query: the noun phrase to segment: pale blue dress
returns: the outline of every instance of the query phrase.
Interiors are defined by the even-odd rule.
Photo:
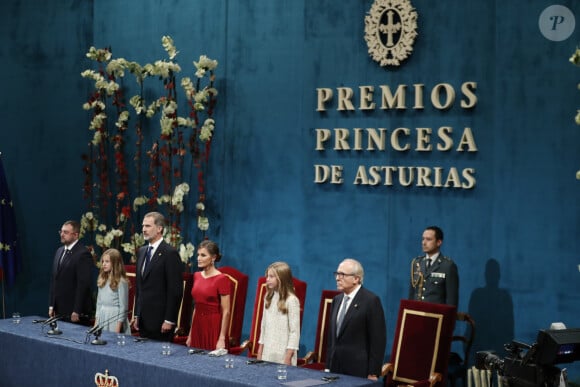
[[[101,288],[98,289],[96,309],[96,323],[105,330],[115,332],[119,321],[124,323],[122,332],[126,334],[131,334],[127,315],[128,305],[128,280],[122,279],[119,284],[117,290],[113,291],[110,286],[110,280],[107,280],[106,284]]]

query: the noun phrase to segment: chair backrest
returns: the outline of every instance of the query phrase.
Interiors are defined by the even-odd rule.
[[[452,337],[456,319],[456,306],[409,300],[401,300],[391,356],[391,363],[393,367],[393,373],[388,375],[385,385],[397,385],[401,383],[410,384],[420,381],[429,380],[430,376],[435,373],[441,374],[442,378],[440,386],[446,385],[446,378]]]
[[[248,285],[248,275],[243,273],[232,267],[226,266],[218,269],[227,276],[231,283],[232,290],[231,295],[231,304],[229,328],[228,332],[229,336],[229,346],[232,347],[239,346],[240,344],[247,295]]]
[[[266,281],[265,277],[261,276],[258,280],[254,305],[250,336],[250,344],[248,352],[248,357],[257,357],[258,343],[260,333],[262,316],[265,299],[265,295],[267,294]],[[300,329],[302,325],[304,306],[307,286],[306,282],[300,280],[294,277],[293,281],[295,292],[300,304]]]
[[[127,264],[125,267],[127,278],[129,282],[128,311],[128,318],[130,322],[133,316],[134,316],[135,302],[136,278],[136,265]]]
[[[182,274],[183,284],[183,288],[182,299],[179,310],[178,315],[177,321],[177,325],[175,329],[175,336],[180,337],[184,337],[188,335],[191,325],[191,320],[193,309],[193,301],[191,293],[193,285],[194,274],[189,272],[185,272]]]
[[[468,313],[462,312],[457,312],[457,316],[456,320],[463,323],[461,327],[457,327],[463,330],[463,334],[455,334],[452,338],[452,342],[460,342],[463,347],[463,353],[462,364],[466,366],[469,364],[469,358],[471,349],[475,336],[475,322]]]
[[[316,333],[316,339],[314,347],[314,352],[316,356],[316,363],[325,363],[326,360],[327,334],[329,326],[331,311],[331,305],[334,297],[341,292],[337,290],[323,290],[321,296]]]

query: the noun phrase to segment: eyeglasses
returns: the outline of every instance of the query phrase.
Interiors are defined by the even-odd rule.
[[[347,273],[339,272],[335,272],[332,274],[336,277],[334,278],[342,279],[346,276],[356,276],[356,274]]]
[[[64,234],[65,235],[73,234],[74,232],[75,231],[59,230],[58,233],[60,235]]]

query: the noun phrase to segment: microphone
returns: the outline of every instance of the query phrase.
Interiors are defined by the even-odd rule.
[[[101,340],[100,337],[105,325],[122,317],[130,311],[126,310],[128,311],[121,312],[114,316],[104,321],[97,324],[91,328],[87,332],[86,331],[87,335],[95,334],[95,339],[91,341],[91,344],[96,345],[104,345],[108,343],[104,340]],[[88,336],[87,339],[88,341]]]
[[[42,325],[45,325],[50,324],[54,322],[63,318],[65,316],[61,315],[56,315],[46,320],[42,321]]]
[[[55,316],[44,320],[38,320],[36,319],[31,322],[34,324],[42,323],[40,324],[44,325],[49,324],[57,317],[59,317],[59,316]]]

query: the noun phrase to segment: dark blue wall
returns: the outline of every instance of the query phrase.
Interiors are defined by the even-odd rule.
[[[24,251],[24,268],[14,287],[7,289],[7,309],[29,314],[45,314],[51,256],[58,244],[56,232],[65,218],[79,218],[86,208],[81,195],[82,176],[80,156],[90,138],[87,114],[80,108],[91,87],[79,74],[91,65],[84,56],[89,46],[111,46],[116,56],[144,63],[164,57],[159,38],[172,35],[184,68],[203,53],[219,61],[217,72],[219,95],[209,188],[212,227],[208,234],[221,245],[225,263],[251,274],[245,331],[249,330],[254,283],[270,262],[280,259],[290,262],[295,275],[309,283],[301,345],[312,348],[320,290],[336,286],[331,274],[343,257],[357,257],[366,267],[365,285],[381,296],[387,319],[390,350],[398,303],[407,293],[410,259],[420,253],[420,236],[425,225],[439,224],[446,233],[443,252],[456,260],[460,273],[460,309],[471,312],[479,322],[480,348],[496,348],[513,338],[532,343],[538,330],[557,320],[579,327],[578,265],[580,209],[578,203],[580,184],[574,177],[580,166],[580,129],[572,120],[580,103],[577,87],[580,71],[567,61],[578,43],[578,32],[560,43],[544,39],[538,28],[538,17],[551,2],[540,0],[522,2],[486,1],[412,1],[419,15],[419,33],[411,57],[399,68],[386,71],[369,58],[364,38],[364,17],[371,5],[371,0],[245,1],[61,1],[44,2],[7,0],[0,5],[3,96],[0,100],[0,150],[14,200]],[[325,113],[316,112],[316,88],[374,86],[425,83],[427,91],[437,83],[453,84],[458,94],[461,83],[477,82],[477,105],[468,111],[456,105],[442,112],[427,103],[424,110],[338,112],[333,106]],[[315,128],[414,128],[453,126],[455,142],[465,126],[472,128],[478,152],[399,152],[315,150]],[[474,168],[477,182],[473,189],[353,185],[357,166],[381,165]],[[345,183],[335,185],[314,183],[314,164],[343,164]],[[578,1],[560,1],[579,16]]]

